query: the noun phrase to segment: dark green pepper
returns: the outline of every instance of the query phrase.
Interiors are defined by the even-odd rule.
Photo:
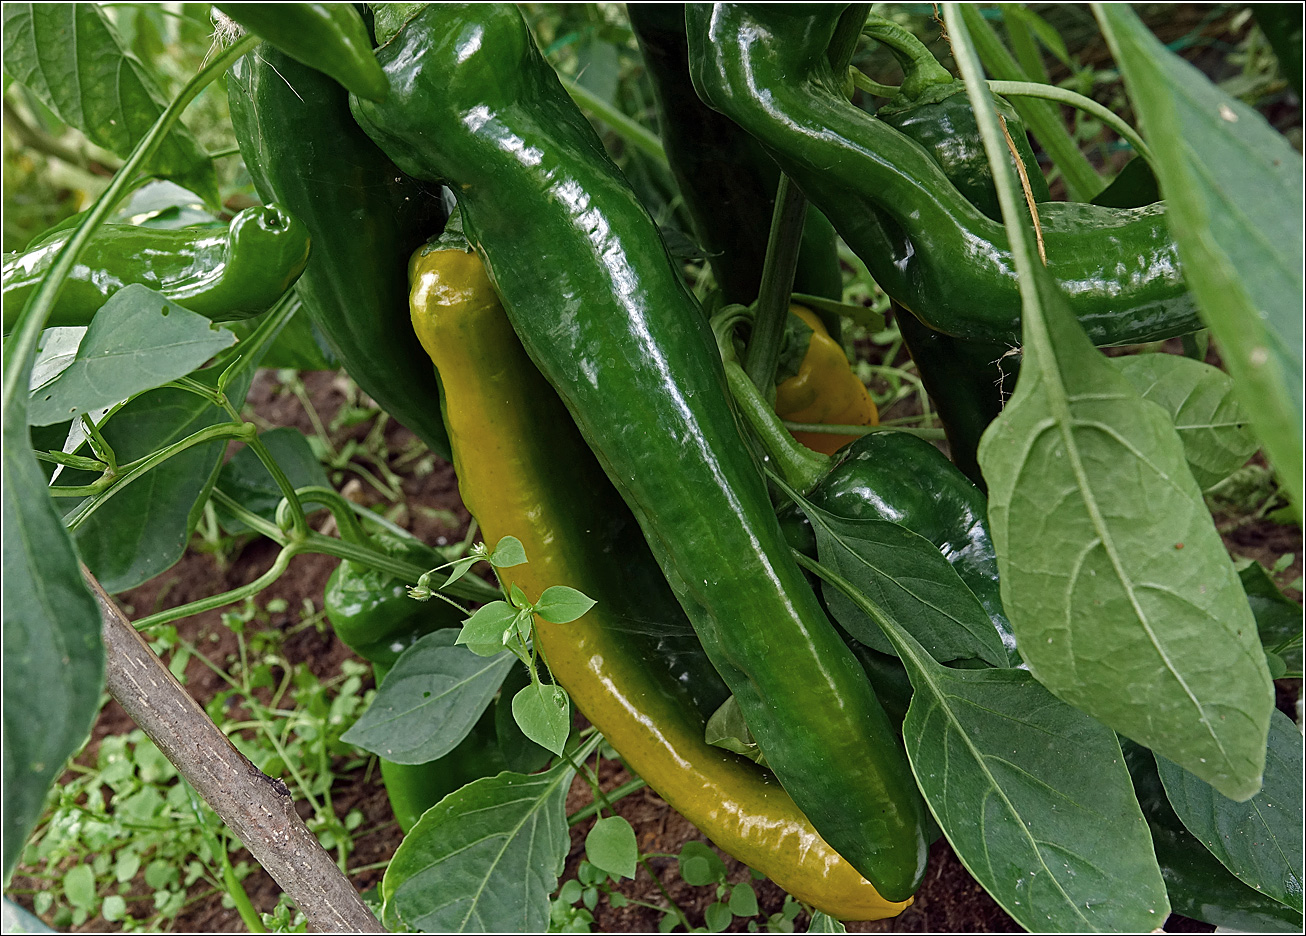
[[[782,784],[824,839],[892,901],[911,895],[923,875],[926,857],[922,801],[891,725],[857,662],[826,617],[784,542],[764,484],[736,422],[708,323],[683,285],[657,229],[542,56],[516,8],[503,4],[429,6],[377,54],[391,80],[391,94],[383,106],[353,99],[355,117],[401,168],[418,177],[449,181],[458,193],[468,237],[477,248],[527,353],[556,390],[607,473],[634,513],[668,580]]]
[[[406,267],[409,254],[442,226],[446,215],[436,189],[410,180],[362,133],[349,114],[347,91],[327,76],[266,45],[238,61],[228,77],[228,96],[234,125],[245,163],[262,199],[279,201],[305,223],[313,238],[314,254],[297,288],[307,314],[363,391],[445,460],[451,455],[438,410],[438,379],[408,326]]]
[[[749,304],[757,300],[780,170],[761,145],[732,121],[705,106],[696,96],[690,80],[683,3],[632,3],[626,8],[652,84],[658,109],[660,135],[674,177],[726,303]],[[818,210],[809,205],[793,290],[840,301],[843,287],[834,228]]]
[[[403,651],[422,637],[439,629],[460,627],[465,616],[459,609],[435,598],[423,603],[408,597],[406,583],[384,573],[345,560],[331,574],[324,594],[324,608],[337,636],[359,656],[372,662],[378,687]],[[452,752],[435,761],[420,765],[398,764],[381,759],[381,770],[394,815],[405,833],[412,827],[424,811],[467,782],[507,769],[498,747],[492,708],[488,709],[470,733]],[[420,566],[435,567],[445,560],[423,544],[382,535],[376,541],[390,553]]]
[[[873,432],[863,436],[829,457],[810,450],[794,440],[737,363],[727,363],[731,390],[740,412],[769,457],[786,480],[816,506],[836,516],[853,520],[873,519],[894,522],[933,542],[977,598],[1000,634],[1012,663],[1017,663],[1015,640],[1001,602],[995,551],[986,525],[987,505],[985,496],[931,443],[904,432]],[[778,512],[790,546],[815,556],[815,537],[805,516],[790,504]]]
[[[213,5],[229,18],[303,64],[326,73],[352,92],[376,100],[382,100],[388,92],[388,84],[375,58],[367,26],[353,5],[345,3],[225,3]]]
[[[932,329],[960,337],[1019,344],[1021,299],[1005,229],[967,201],[920,145],[848,101],[826,55],[844,7],[831,5],[785,5],[689,4],[686,11],[692,77],[701,98],[758,137],[809,198],[826,213],[849,246],[863,259],[879,286]],[[1057,202],[1038,206],[1049,269],[1090,338],[1098,345],[1134,343],[1188,333],[1201,327],[1166,220],[1163,203],[1133,210]]]
[[[100,226],[70,274],[47,321],[47,327],[86,325],[110,296],[127,285],[142,284],[191,310],[219,322],[255,317],[272,306],[300,276],[309,258],[309,236],[306,226],[279,205],[271,204],[240,211],[227,228],[188,228],[172,230],[117,224]],[[23,252],[6,256],[3,265],[3,329],[7,335],[19,318],[26,303],[76,229],[62,229]]]

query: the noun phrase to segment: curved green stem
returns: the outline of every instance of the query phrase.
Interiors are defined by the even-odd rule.
[[[96,511],[123,489],[160,463],[192,447],[214,439],[241,439],[247,442],[257,431],[252,424],[223,423],[199,430],[187,437],[155,453],[124,466],[123,471],[108,487],[73,510],[65,520],[65,525],[70,532],[75,532]]]
[[[805,493],[813,489],[828,472],[832,463],[830,457],[811,451],[802,445],[785,429],[783,424],[739,365],[733,362],[725,362],[727,380],[738,409],[784,478],[792,485]]]
[[[900,91],[907,99],[914,99],[931,86],[951,83],[956,79],[937,61],[932,52],[911,32],[899,25],[878,15],[871,14],[862,28],[862,34],[884,45],[898,61],[904,75]]]
[[[103,222],[128,186],[135,172],[149,160],[178,121],[183,111],[206,86],[218,77],[233,63],[257,44],[257,37],[248,36],[218,54],[213,61],[190,80],[137,145],[56,258],[49,272],[24,309],[11,340],[5,343],[3,355],[4,368],[2,403],[6,418],[23,418],[30,368],[38,340],[63,285],[96,230]]]
[[[1095,117],[1113,129],[1121,138],[1125,140],[1151,165],[1155,166],[1153,154],[1144,139],[1129,123],[1101,104],[1085,96],[1064,88],[1035,82],[990,80],[986,83],[994,93],[1009,97],[1031,97],[1049,100],[1078,109]]]
[[[369,545],[370,541],[356,517],[353,508],[357,507],[333,489],[319,486],[305,486],[294,490],[298,503],[314,503],[327,508],[335,518],[342,540],[361,545]],[[277,509],[277,525],[284,529],[283,512],[289,509],[290,500],[283,498]]]
[[[291,559],[300,551],[299,545],[293,543],[282,548],[272,566],[261,576],[248,584],[229,591],[148,616],[133,622],[133,626],[139,630],[170,622],[241,601],[256,594],[276,581],[285,571]]]
[[[256,532],[274,541],[280,546],[286,546],[283,530],[264,518],[250,511],[227,493],[215,487],[210,494],[211,498],[226,509],[237,519]]]
[[[310,532],[308,536],[300,545],[302,551],[328,554],[385,572],[410,582],[415,582],[429,570],[371,548]],[[465,576],[445,588],[442,582],[431,581],[431,588],[471,601],[485,602],[499,600],[503,597],[498,589],[473,576]]]
[[[893,99],[901,92],[901,86],[888,85],[873,81],[860,70],[851,66],[848,71],[854,86],[859,89],[876,96]]]
[[[281,505],[286,506],[290,514],[292,536],[295,541],[302,541],[308,534],[309,528],[305,511],[294,486],[259,436],[254,433],[247,443],[272,476],[282,494],[283,499],[277,510],[277,524],[282,525],[282,516]]]
[[[597,800],[573,813],[568,819],[568,825],[573,826],[596,814],[600,808],[611,808],[611,804],[647,786],[647,782],[640,778],[634,778],[608,792],[602,804]]]

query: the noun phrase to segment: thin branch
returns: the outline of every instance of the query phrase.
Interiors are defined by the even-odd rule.
[[[266,775],[241,754],[158,658],[91,574],[84,569],[83,573],[101,608],[108,691],[254,856],[305,915],[311,929],[322,932],[379,933],[386,931],[360,899],[355,889],[301,819],[285,784]]]

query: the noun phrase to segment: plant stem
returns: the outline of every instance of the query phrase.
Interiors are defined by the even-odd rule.
[[[252,424],[223,423],[202,429],[164,449],[124,466],[124,472],[112,481],[110,486],[76,508],[64,521],[69,532],[74,532],[105,503],[123,489],[160,463],[194,446],[216,439],[248,439],[256,431]],[[52,496],[59,489],[51,489]]]
[[[781,474],[791,484],[805,493],[815,487],[829,470],[832,461],[829,457],[810,450],[803,446],[787,431],[769,404],[762,397],[760,392],[739,366],[732,362],[725,362],[727,381],[738,408],[748,426],[758,438],[766,452],[774,461]]]
[[[1029,97],[1049,100],[1075,108],[1091,115],[1109,126],[1151,165],[1155,165],[1153,154],[1142,136],[1126,121],[1098,102],[1068,89],[1042,83],[1022,81],[1001,81],[991,80],[986,83],[994,93],[1009,97]]]
[[[234,603],[256,594],[276,581],[285,571],[290,561],[300,550],[296,543],[283,547],[273,565],[263,575],[246,585],[136,620],[132,624],[138,629],[144,629],[177,620]]]
[[[774,396],[774,379],[778,362],[798,258],[807,208],[807,199],[783,172],[779,181],[752,332],[745,355],[745,369],[748,376],[759,389],[768,403]]]
[[[909,100],[915,98],[931,86],[952,83],[955,79],[937,60],[932,53],[916,36],[894,22],[877,15],[870,15],[862,29],[862,33],[885,46],[894,56],[902,69],[904,77],[900,91]]]
[[[364,546],[370,545],[370,541],[360,524],[352,508],[357,507],[333,489],[319,486],[306,486],[295,489],[296,500],[301,503],[314,503],[327,508],[335,518],[342,540]],[[281,516],[283,508],[288,507],[289,501],[283,498],[277,509],[277,526],[284,528]]]
[[[600,807],[610,809],[612,803],[621,799],[647,786],[647,782],[640,778],[635,778],[615,788],[607,793],[602,803],[597,800],[583,807],[568,817],[568,826],[574,826],[594,815],[599,811]]]

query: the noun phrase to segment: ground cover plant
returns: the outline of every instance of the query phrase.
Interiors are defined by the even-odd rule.
[[[3,12],[7,131],[6,205],[29,193],[26,226],[7,224],[4,275],[4,853],[8,915],[34,911],[55,926],[170,927],[215,900],[250,930],[584,931],[594,927],[835,931],[929,917],[948,868],[984,896],[983,927],[1051,931],[1157,929],[1175,914],[1209,925],[1292,931],[1301,927],[1300,545],[1302,402],[1301,145],[1241,99],[1300,95],[1301,19],[1213,7],[1168,48],[1128,6],[1090,8],[648,5],[580,7],[438,4],[121,7],[9,4]],[[1174,52],[1217,15],[1242,38],[1219,63],[1241,70],[1218,85]],[[629,810],[654,792],[688,831],[668,839]],[[179,561],[219,570],[222,585],[168,578]],[[123,708],[91,735],[106,692]],[[56,196],[84,184],[86,211]]]

